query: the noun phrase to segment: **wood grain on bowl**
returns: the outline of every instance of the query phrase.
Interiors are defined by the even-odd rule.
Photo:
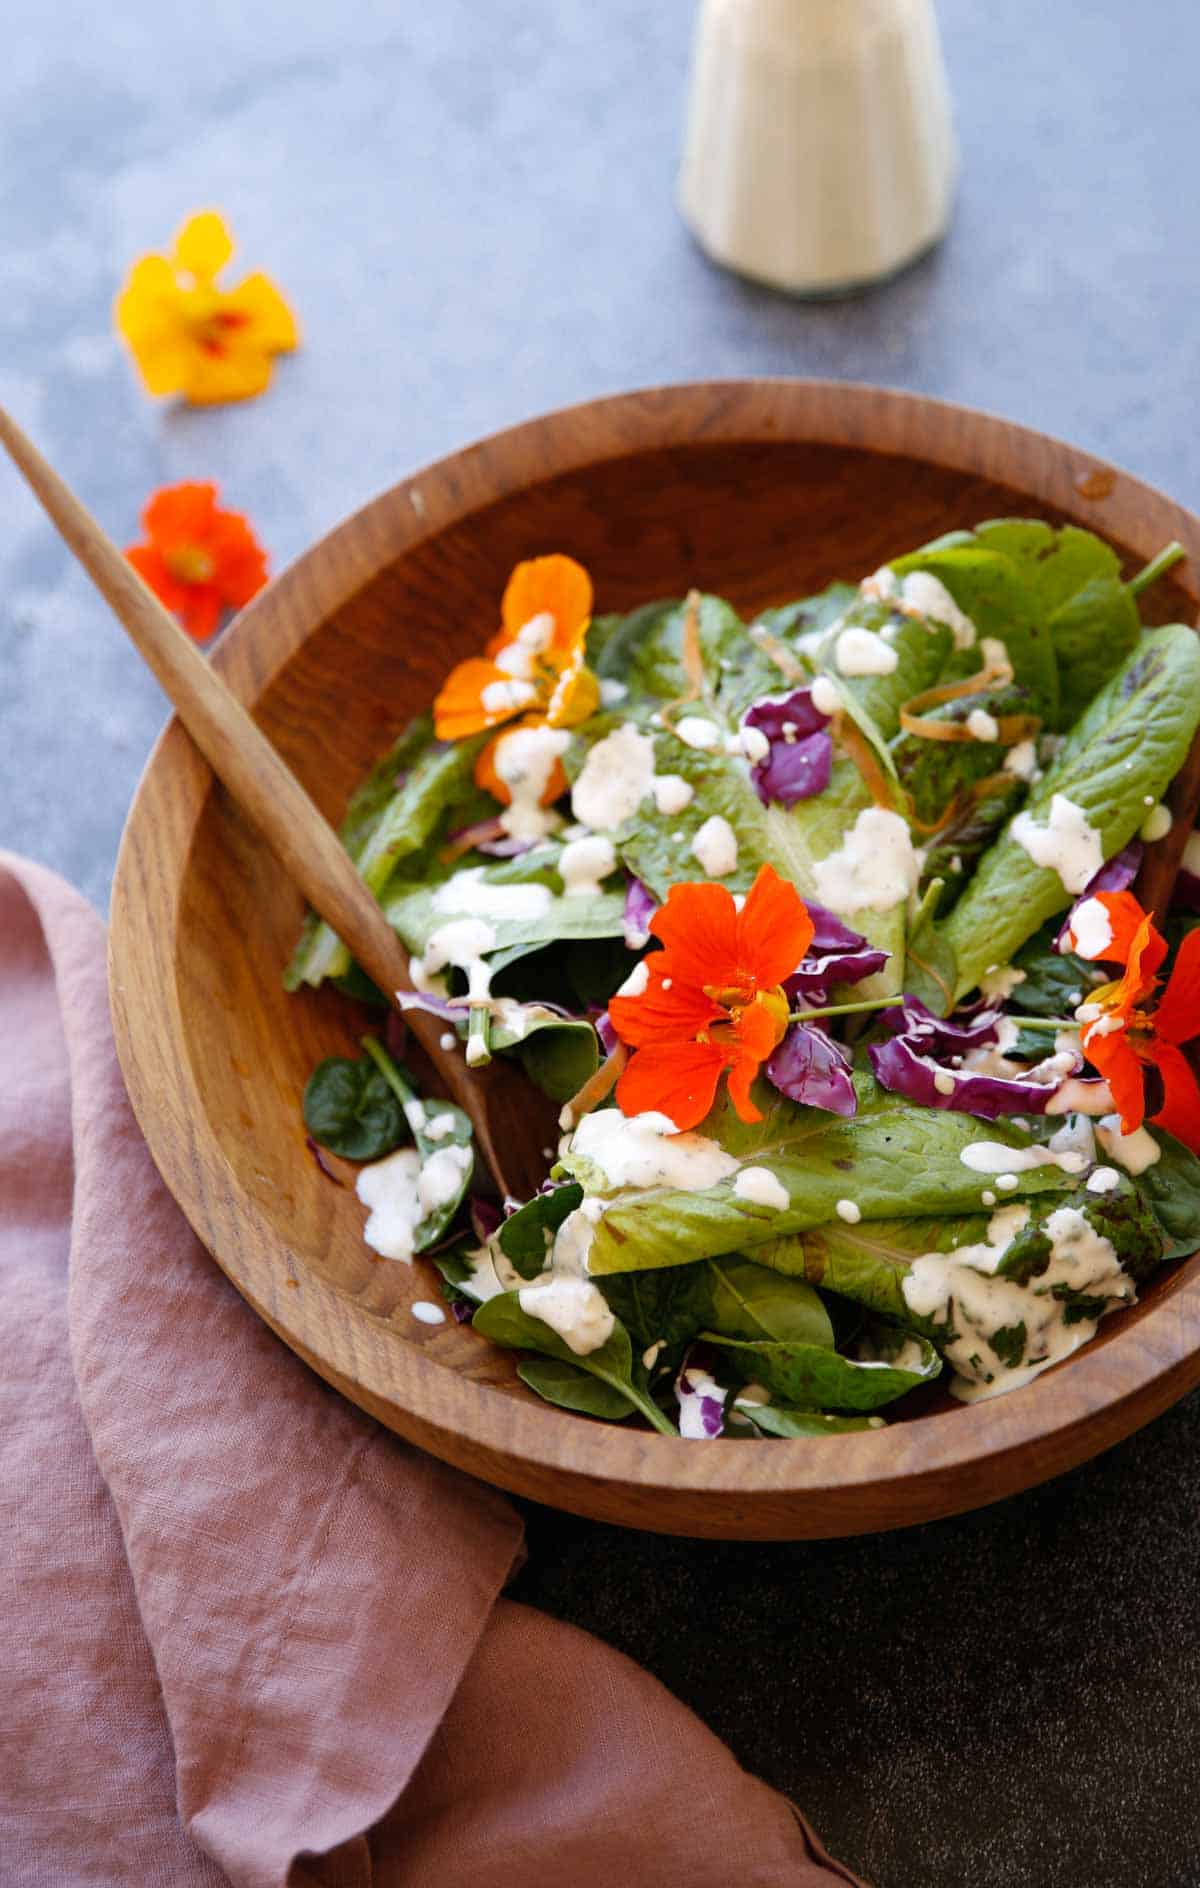
[[[298,1098],[315,1061],[353,1048],[362,1016],[332,991],[286,997],[279,980],[301,920],[300,900],[174,722],[150,760],[127,825],[114,888],[110,978],[118,1047],[135,1109],[158,1165],[202,1240],[249,1302],[317,1372],[396,1431],[474,1474],[544,1502],[632,1526],[722,1538],[823,1537],[897,1527],[980,1505],[1044,1480],[1109,1447],[1200,1382],[1200,1257],[1170,1268],[1083,1350],[1024,1390],[975,1407],[917,1398],[885,1429],[817,1440],[701,1446],[579,1418],[541,1403],[516,1380],[514,1360],[461,1326],[419,1324],[410,1306],[435,1293],[429,1270],[379,1260],[361,1243],[363,1212],[351,1190],[333,1185],[307,1151]],[[861,573],[944,530],[1011,513],[1082,523],[1106,535],[1135,569],[1175,536],[1190,556],[1144,600],[1152,620],[1196,619],[1200,520],[1122,472],[1099,480],[1087,455],[1024,428],[915,397],[835,384],[757,381],[666,388],[592,403],[497,435],[398,484],[308,552],[243,613],[213,659],[331,820],[339,818],[350,791],[406,718],[427,705],[449,666],[489,636],[506,574],[521,557],[561,548],[592,570],[600,608],[617,609],[699,585],[750,611]]]

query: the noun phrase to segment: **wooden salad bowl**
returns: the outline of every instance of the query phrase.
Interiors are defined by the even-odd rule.
[[[688,1535],[771,1539],[834,1536],[894,1528],[980,1506],[1059,1474],[1124,1438],[1200,1382],[1200,1255],[1164,1269],[1133,1308],[1104,1321],[1094,1342],[1028,1386],[992,1402],[960,1407],[940,1391],[912,1394],[882,1429],[811,1440],[730,1441],[706,1446],[582,1418],[542,1403],[515,1378],[515,1359],[463,1326],[417,1322],[412,1302],[440,1297],[433,1267],[379,1261],[362,1242],[363,1211],[351,1190],[332,1185],[306,1149],[299,1097],[319,1058],[355,1052],[364,1014],[331,990],[286,996],[280,980],[302,917],[300,898],[174,720],[154,749],[128,819],[116,872],[110,946],[112,1008],[121,1063],[138,1118],[162,1174],[204,1244],[257,1313],[319,1374],[398,1433],[474,1475],[539,1501],[624,1525]],[[1035,431],[927,399],[843,384],[766,380],[677,386],[597,401],[502,432],[398,483],[308,551],[241,614],[212,659],[331,820],[402,723],[427,706],[451,663],[480,650],[511,566],[534,553],[566,550],[592,571],[600,610],[622,609],[694,586],[723,594],[747,612],[856,576],[948,529],[1011,513],[1079,523],[1100,532],[1137,568],[1174,536],[1191,555],[1146,598],[1153,620],[1194,620],[1200,603],[1200,520],[1145,485]]]

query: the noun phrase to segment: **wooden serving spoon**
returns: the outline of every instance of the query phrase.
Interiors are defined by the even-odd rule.
[[[202,755],[269,845],[293,883],[342,940],[375,984],[390,997],[413,990],[405,951],[336,835],[271,743],[107,535],[1,406],[0,441],[155,675]],[[557,1139],[557,1107],[503,1059],[469,1071],[460,1051],[441,1048],[444,1021],[425,1012],[408,1009],[403,1016],[452,1097],[470,1116],[481,1153],[503,1194],[522,1200],[536,1192],[548,1170],[545,1152]]]

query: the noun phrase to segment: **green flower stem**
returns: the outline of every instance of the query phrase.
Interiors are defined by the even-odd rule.
[[[789,1014],[789,1022],[801,1022],[821,1019],[827,1017],[867,1012],[898,1006],[902,1000],[899,996],[859,1001],[816,1009],[803,1009]]]
[[[391,1088],[404,1106],[418,1099],[416,1093],[381,1043],[370,1035],[361,1039],[361,1047],[376,1065]]]
[[[1138,597],[1172,567],[1188,555],[1178,540],[1173,540],[1158,553],[1126,586],[1132,596]]]

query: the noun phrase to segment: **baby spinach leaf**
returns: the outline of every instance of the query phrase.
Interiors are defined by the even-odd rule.
[[[835,1415],[813,1410],[795,1409],[777,1403],[763,1404],[737,1404],[734,1416],[748,1423],[762,1436],[802,1439],[880,1428],[885,1426],[883,1419],[866,1415],[854,1416]]]
[[[947,661],[942,680],[968,675],[978,669],[981,643],[988,636],[1004,643],[1017,682],[1029,691],[1035,712],[1052,725],[1057,717],[1059,692],[1056,656],[1049,628],[1021,567],[1009,555],[984,547],[976,537],[968,543],[957,542],[945,549],[928,548],[890,561],[893,569],[900,578],[918,570],[938,578],[976,628],[976,647],[954,653]]]
[[[662,1188],[618,1193],[600,1221],[588,1256],[593,1275],[680,1264],[739,1251],[757,1260],[758,1247],[836,1219],[839,1200],[852,1202],[864,1221],[928,1215],[969,1213],[977,1207],[985,1180],[959,1157],[970,1144],[984,1140],[1013,1148],[1030,1146],[1030,1136],[1006,1120],[983,1124],[963,1114],[917,1106],[861,1077],[859,1112],[848,1120],[792,1104],[762,1082],[752,1091],[764,1119],[743,1124],[724,1100],[701,1127],[741,1162],[766,1167],[786,1189],[790,1203],[764,1223],[734,1191],[734,1177],[702,1191]],[[1074,1184],[1058,1167],[1049,1164],[1019,1174],[1015,1198],[1057,1191]],[[594,1191],[607,1191],[607,1178],[592,1164],[569,1149],[560,1159],[563,1169]]]
[[[1071,953],[1059,953],[1052,947],[1061,923],[1052,920],[1027,941],[1012,959],[1012,967],[1024,971],[1023,979],[1013,989],[1008,999],[1008,1006],[1027,1015],[1068,1019],[1091,986],[1093,965]]]
[[[1127,843],[1144,820],[1147,796],[1156,802],[1181,766],[1200,717],[1200,638],[1188,626],[1176,625],[1145,633],[1137,649],[1074,725],[1060,752],[1030,796],[1025,812],[1038,823],[1046,823],[1055,793],[1070,799],[1099,833],[1105,860]],[[1009,963],[1019,948],[1047,918],[1066,908],[1072,898],[1056,871],[1037,866],[1008,828],[983,855],[973,878],[942,929],[958,960],[957,998],[974,988],[989,965]]]
[[[811,1283],[930,1336],[936,1328],[913,1315],[903,1296],[903,1281],[913,1261],[926,1252],[948,1252],[962,1246],[985,1241],[989,1215],[967,1212],[947,1217],[901,1218],[848,1224],[836,1219],[808,1231],[755,1248],[755,1262],[806,1278]]]
[[[536,1195],[502,1222],[497,1235],[501,1250],[523,1278],[531,1279],[543,1270],[557,1231],[569,1214],[579,1207],[583,1198],[583,1188],[577,1184],[569,1183]]]
[[[315,1140],[334,1153],[354,1161],[371,1161],[383,1157],[397,1147],[405,1135],[405,1120],[402,1105],[377,1067],[369,1059],[328,1058],[320,1063],[310,1077],[304,1091],[302,1107],[306,1127]]]
[[[664,1357],[676,1362],[700,1329],[711,1320],[714,1285],[713,1275],[707,1263],[702,1263],[607,1275],[595,1280],[612,1309],[640,1350],[661,1343]]]
[[[1200,1248],[1200,1157],[1162,1129],[1150,1126],[1147,1130],[1160,1147],[1160,1159],[1137,1176],[1136,1184],[1153,1212],[1166,1242],[1163,1259],[1172,1259],[1191,1254]]]
[[[583,1355],[576,1354],[548,1324],[527,1314],[520,1305],[518,1291],[499,1294],[481,1305],[473,1317],[473,1327],[491,1341],[507,1348],[529,1351],[576,1367],[622,1394],[659,1431],[673,1436],[679,1432],[633,1377],[633,1359],[628,1331],[618,1322],[604,1345]]]
[[[528,1032],[521,1042],[518,1055],[526,1075],[553,1100],[565,1102],[577,1093],[596,1071],[599,1065],[598,1043],[594,1028],[587,1021],[556,1019]],[[490,1039],[492,1048],[504,1047],[493,1029]]]
[[[622,1421],[634,1412],[634,1404],[623,1392],[610,1383],[591,1375],[576,1364],[543,1355],[526,1359],[517,1365],[517,1376],[546,1401],[573,1412],[611,1421]]]
[[[834,1335],[829,1316],[817,1293],[803,1281],[777,1273],[750,1260],[738,1256],[707,1262],[712,1277],[712,1300],[709,1315],[710,1328],[727,1337],[750,1341],[765,1340],[833,1347]]]
[[[1059,712],[1051,725],[1068,728],[1134,647],[1142,631],[1135,600],[1121,578],[1120,561],[1110,546],[1093,534],[1072,525],[1057,530],[1037,520],[995,520],[977,527],[978,542],[1009,557],[1022,573],[1048,626],[1057,658],[1060,686]]]
[[[394,1061],[380,1043],[368,1036],[363,1039],[364,1049],[400,1104],[422,1162],[423,1174],[433,1167],[445,1184],[439,1191],[442,1196],[419,1223],[414,1236],[414,1251],[419,1253],[438,1243],[455,1218],[474,1173],[473,1132],[469,1116],[455,1104],[438,1099],[422,1101],[406,1071]],[[455,1150],[467,1150],[465,1159]]]
[[[704,1332],[702,1341],[715,1345],[736,1376],[743,1381],[760,1383],[787,1404],[834,1410],[872,1410],[890,1402],[941,1373],[941,1359],[931,1343],[924,1337],[909,1337],[894,1345],[895,1362],[884,1358],[859,1362],[826,1348],[802,1344],[774,1343],[746,1344]],[[912,1356],[911,1366],[897,1360]]]

